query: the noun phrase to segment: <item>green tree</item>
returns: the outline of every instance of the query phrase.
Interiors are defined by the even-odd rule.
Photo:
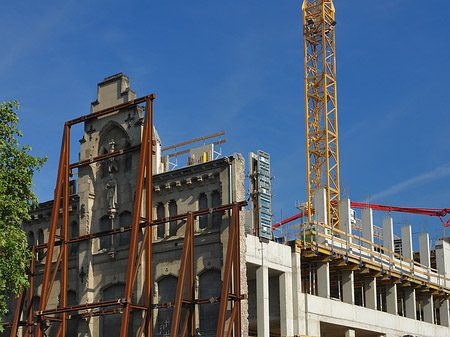
[[[37,204],[37,199],[31,188],[33,185],[32,180],[33,174],[43,166],[47,158],[34,157],[30,155],[31,147],[27,145],[21,147],[17,139],[23,135],[17,128],[18,122],[17,110],[19,106],[18,101],[1,102],[0,111],[0,333],[3,329],[2,317],[7,311],[6,305],[8,298],[8,294],[18,294],[28,286],[26,271],[32,256],[27,246],[26,234],[21,228],[21,222],[29,218],[29,212],[32,206]]]

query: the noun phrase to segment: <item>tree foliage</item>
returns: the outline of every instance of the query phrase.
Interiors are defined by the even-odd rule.
[[[37,204],[37,199],[31,188],[33,174],[41,168],[47,159],[46,157],[42,158],[30,156],[31,147],[27,145],[20,147],[18,140],[23,134],[17,129],[18,121],[17,110],[19,106],[18,101],[1,102],[0,111],[0,333],[3,329],[2,318],[7,312],[6,306],[9,294],[19,294],[28,284],[26,272],[31,256],[27,243],[26,234],[21,228],[21,222],[29,218],[29,212],[32,206]]]

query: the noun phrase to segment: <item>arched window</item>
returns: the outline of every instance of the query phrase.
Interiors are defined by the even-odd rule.
[[[78,336],[77,329],[77,319],[73,318],[67,321],[67,324],[66,337],[76,337]],[[67,306],[74,306],[78,304],[77,296],[75,291],[69,290],[67,293]]]
[[[119,223],[121,228],[122,227],[131,226],[132,222],[132,216],[130,212],[129,211],[125,211],[120,214],[119,219]],[[120,232],[119,243],[120,247],[129,245],[131,240],[131,231]]]
[[[42,229],[39,229],[38,232],[38,236],[37,241],[38,239],[38,245],[44,244],[44,234]],[[40,248],[38,252],[38,260],[42,260],[45,256],[46,255],[46,251],[44,248]]]
[[[176,290],[177,286],[177,280],[178,280],[175,276],[169,275],[161,279],[158,283],[158,303],[166,303],[175,301]],[[171,321],[173,312],[173,308],[158,308],[157,325],[157,336],[170,336]]]
[[[29,231],[27,235],[27,242],[30,247],[34,246],[35,244],[35,240],[34,233],[31,231]]]
[[[157,210],[156,208],[157,215],[157,219],[161,219],[165,218],[165,208],[163,203],[161,202],[157,204]],[[162,223],[158,225],[157,230],[157,237],[160,238],[164,238],[165,232],[165,223]]]
[[[219,302],[212,303],[199,304],[199,322],[201,335],[214,335],[217,328],[218,321],[219,307]],[[199,277],[199,298],[210,298],[217,297],[221,296],[221,284],[222,284],[220,271],[212,269],[202,273]]]
[[[199,197],[198,204],[199,202],[199,210],[202,210],[208,208],[208,203],[206,194],[202,193],[201,193]],[[206,229],[207,227],[208,219],[208,215],[206,214],[204,215],[200,215],[199,218],[199,228],[202,229]]]
[[[103,216],[100,220],[100,232],[112,230],[111,229],[111,221],[108,216]],[[100,237],[100,249],[108,250],[110,248],[111,244],[111,235],[106,235],[108,236],[104,236]]]
[[[169,216],[174,216],[178,214],[177,204],[175,200],[171,200],[169,203]],[[176,236],[177,234],[177,221],[172,221],[170,222],[169,235],[172,236]]]
[[[222,220],[222,212],[214,212],[212,216],[212,224],[213,228],[219,228]],[[221,196],[219,192],[218,191],[214,191],[212,194],[212,207],[216,207],[221,205],[222,203]]]
[[[75,221],[71,223],[70,228],[70,238],[77,237],[79,236],[79,227],[77,222]],[[70,256],[76,256],[78,252],[78,242],[76,242],[70,244]]]
[[[120,337],[121,321],[121,314],[113,314],[111,315],[106,315],[102,317],[102,337]],[[114,284],[102,290],[102,301],[115,300],[123,297],[125,292],[125,288],[123,284]],[[105,307],[105,310],[110,308],[109,307]]]

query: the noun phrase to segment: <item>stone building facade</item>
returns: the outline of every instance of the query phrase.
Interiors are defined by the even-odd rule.
[[[105,117],[87,121],[84,126],[84,135],[80,142],[79,161],[116,151],[135,148],[135,150],[116,157],[79,167],[77,177],[71,184],[69,235],[73,237],[110,230],[131,225],[139,159],[139,149],[143,128],[143,107],[137,106]],[[244,199],[244,159],[238,154],[187,166],[180,169],[164,172],[165,167],[161,163],[161,142],[155,128],[153,132],[156,143],[153,158],[153,218],[158,219],[230,203]],[[126,231],[116,234],[70,244],[68,296],[68,305],[123,298],[125,286],[131,231]],[[195,223],[196,251],[196,297],[207,298],[220,296],[224,263],[228,238],[229,213],[225,212],[199,216]],[[153,303],[174,302],[185,226],[185,221],[172,221],[160,225],[153,230]],[[98,99],[91,104],[91,113],[135,99],[136,95],[129,87],[129,78],[122,74],[116,74],[98,84]],[[121,322],[119,314],[99,317],[95,315],[89,319],[69,320],[68,336],[118,336]],[[40,204],[38,209],[32,212],[31,219],[23,224],[30,245],[46,243],[48,238],[53,201]],[[201,336],[215,336],[219,303],[197,305],[196,329]],[[173,308],[154,309],[154,336],[169,336]],[[34,309],[38,308],[44,265],[47,258],[44,250],[40,250],[36,260]],[[144,274],[142,270],[138,273],[137,284],[133,295],[135,303],[143,303]],[[48,309],[59,306],[59,279],[58,275],[49,300]],[[134,312],[132,316],[133,326],[132,335],[136,334],[142,320],[142,314]],[[51,324],[46,334],[55,336],[57,327]],[[55,262],[60,250],[56,248],[53,257]],[[12,312],[4,321],[12,321]],[[242,278],[245,284],[245,272]]]
[[[253,210],[240,213],[240,269],[241,293],[246,296],[241,302],[242,336],[268,337],[272,336],[359,337],[450,336],[450,239],[440,239],[434,250],[430,250],[428,234],[421,235],[419,250],[414,252],[410,225],[402,227],[402,237],[394,241],[392,219],[383,219],[382,228],[383,240],[375,239],[372,210],[362,210],[361,234],[355,234],[351,217],[350,200],[340,200],[341,229],[337,233],[327,226],[325,190],[316,190],[315,223],[299,224],[298,239],[280,243],[259,236]],[[79,167],[77,177],[71,182],[69,209],[69,236],[74,237],[121,228],[131,225],[139,159],[139,150],[143,129],[143,108],[123,109],[111,115],[87,121],[80,144],[80,161],[118,150],[128,150],[123,155]],[[245,200],[245,163],[241,154],[215,159],[211,156],[203,156],[209,160],[189,160],[187,166],[171,170],[161,155],[161,141],[154,128],[153,181],[153,220]],[[130,238],[130,231],[122,231],[112,236],[102,236],[70,244],[69,259],[68,305],[91,303],[124,297]],[[229,211],[201,215],[195,221],[195,298],[212,298],[220,296],[230,221]],[[186,223],[182,220],[162,223],[153,229],[153,304],[174,302]],[[67,336],[113,337],[120,335],[121,313],[98,317],[93,311],[91,316],[68,320]],[[98,84],[97,100],[90,105],[93,112],[135,99],[136,95],[129,87],[129,78],[118,73]],[[53,201],[41,203],[31,215],[31,220],[22,223],[31,246],[47,243]],[[213,302],[196,305],[195,336],[216,336],[219,305]],[[173,307],[155,308],[153,312],[153,336],[169,336]],[[36,311],[42,289],[42,278],[46,254],[45,250],[38,250],[36,261],[33,305]],[[133,295],[133,303],[143,304],[144,274],[141,269]],[[49,309],[58,307],[60,284],[57,276],[48,304]],[[131,318],[132,327],[128,335],[135,336],[142,321],[142,312],[134,311]],[[56,337],[58,324],[49,323],[46,335]],[[52,261],[56,261],[60,249],[56,246]],[[14,310],[3,320],[11,323]],[[402,255],[398,254],[394,243],[401,246]],[[9,308],[15,309],[12,299]]]

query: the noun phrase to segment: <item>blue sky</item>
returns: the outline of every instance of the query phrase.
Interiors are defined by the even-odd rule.
[[[49,159],[43,170],[35,176],[36,191],[41,201],[52,200],[63,122],[89,112],[90,103],[96,99],[96,84],[106,77],[122,71],[130,77],[131,87],[139,97],[153,92],[157,94],[155,105],[155,124],[165,146],[224,130],[228,141],[222,150],[228,154],[262,150],[271,154],[275,196],[273,209],[276,221],[294,214],[296,200],[304,201],[306,197],[303,61],[301,1],[179,1],[73,1],[52,1],[38,2],[17,0],[2,4],[0,70],[0,101],[20,100],[20,126],[24,134],[22,142],[30,144],[35,155],[47,155]],[[336,0],[337,68],[341,185],[344,193],[355,201],[414,207],[450,208],[450,191],[447,187],[450,176],[450,144],[447,131],[450,120],[448,109],[450,83],[448,21],[449,2],[433,0],[380,0],[374,1]],[[414,234],[428,229],[432,238],[442,234],[442,226],[437,218],[393,214],[397,234],[402,222],[412,222]],[[73,151],[72,160],[76,160],[77,152]]]

